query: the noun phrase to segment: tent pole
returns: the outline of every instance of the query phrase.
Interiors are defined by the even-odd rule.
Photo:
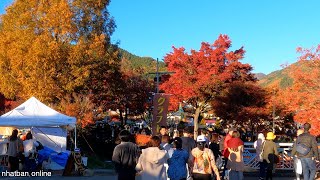
[[[75,129],[74,133],[75,132],[74,136],[75,138],[74,137],[75,141],[75,146],[74,150],[77,149],[77,129],[75,125]]]

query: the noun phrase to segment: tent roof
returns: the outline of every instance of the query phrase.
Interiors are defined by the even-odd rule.
[[[1,116],[0,117],[0,126],[4,126],[27,127],[37,126],[42,127],[47,127],[67,125],[75,125],[76,121],[76,117],[71,117],[60,113],[52,109],[44,104],[34,97],[32,97],[14,109]]]

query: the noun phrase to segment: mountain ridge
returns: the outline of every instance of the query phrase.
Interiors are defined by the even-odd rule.
[[[258,80],[258,84],[262,86],[263,87],[268,87],[276,85],[280,85],[280,88],[284,88],[292,85],[292,78],[290,78],[289,74],[290,70],[290,66],[287,67],[283,69],[274,71],[268,74],[260,73],[253,73],[254,75]],[[135,69],[143,67],[145,73],[155,72],[156,68],[156,64],[157,60],[151,57],[143,56],[145,57],[138,56],[129,52],[128,51],[121,48],[119,48],[122,59],[128,59],[130,68]],[[159,71],[165,71],[167,70],[164,62],[162,61],[158,61],[159,63]]]

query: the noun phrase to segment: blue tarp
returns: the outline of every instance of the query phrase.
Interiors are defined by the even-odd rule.
[[[62,152],[58,153],[47,147],[44,147],[44,148],[38,151],[38,163],[40,164],[44,161],[49,159],[50,156],[51,160],[62,166],[65,167],[69,154],[65,152]]]

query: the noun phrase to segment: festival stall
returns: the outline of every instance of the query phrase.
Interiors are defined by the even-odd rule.
[[[45,148],[39,151],[40,159],[44,160],[49,158],[54,163],[56,163],[61,166],[55,169],[63,169],[65,165],[69,153],[66,149],[67,139],[67,132],[70,127],[75,127],[76,122],[76,118],[65,115],[58,112],[47,106],[34,97],[32,97],[25,102],[9,112],[1,116],[0,117],[0,127],[12,127],[20,129],[27,128],[31,130],[34,139],[40,142]]]

